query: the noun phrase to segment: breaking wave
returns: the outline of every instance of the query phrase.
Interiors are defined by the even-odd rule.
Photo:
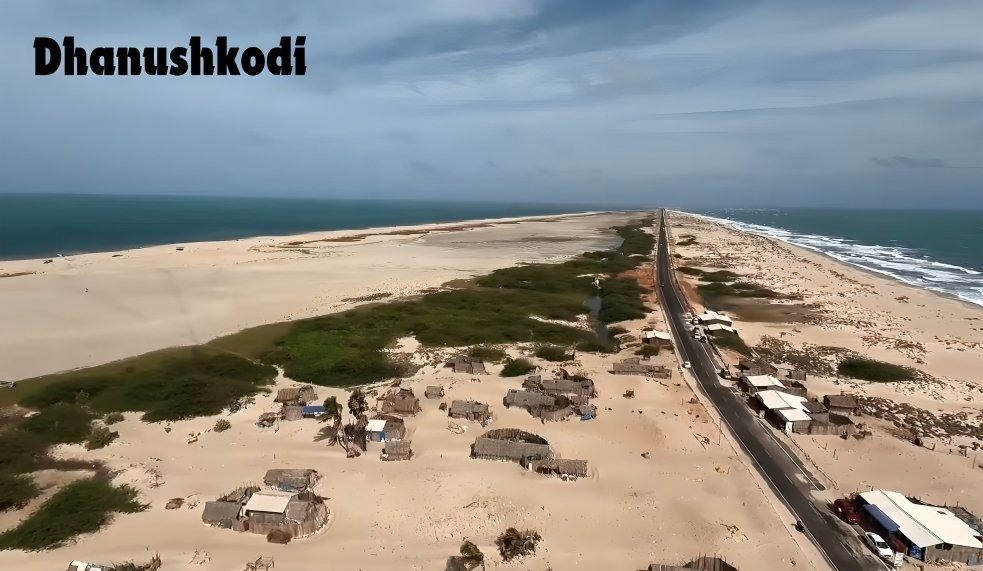
[[[802,234],[779,228],[698,214],[687,214],[725,224],[740,230],[776,239],[827,255],[839,261],[894,278],[910,285],[951,296],[983,307],[983,272],[933,260],[919,250],[889,246],[869,245],[842,238],[810,234]]]

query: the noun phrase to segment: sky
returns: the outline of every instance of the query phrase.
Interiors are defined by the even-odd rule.
[[[795,206],[983,208],[983,3],[979,0],[676,0],[277,0],[3,0],[0,9],[0,192],[242,195],[479,200],[691,207]],[[274,47],[282,35],[307,35],[307,76],[165,77],[34,76],[34,36],[61,38],[67,34],[80,46],[185,47],[193,34],[209,46],[219,34],[239,46]]]

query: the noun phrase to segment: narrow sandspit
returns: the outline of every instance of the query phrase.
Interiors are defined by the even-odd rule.
[[[608,248],[614,239],[607,229],[628,219],[628,214],[617,213],[492,221],[353,231],[337,231],[286,237],[158,246],[120,252],[88,254],[55,259],[0,262],[0,274],[17,276],[0,279],[0,380],[16,380],[111,361],[167,347],[200,343],[253,326],[346,310],[368,296],[395,298],[412,295],[448,282],[523,263],[561,260],[585,251]]]
[[[742,339],[750,346],[772,348],[778,364],[797,364],[810,371],[805,385],[811,398],[844,392],[857,395],[866,414],[854,420],[872,433],[864,440],[796,435],[790,436],[835,482],[839,494],[875,487],[898,490],[934,502],[964,505],[983,514],[983,497],[974,490],[980,482],[983,446],[983,387],[977,373],[983,365],[983,309],[848,266],[820,254],[770,238],[750,234],[703,218],[676,213],[671,216],[677,266],[698,268],[707,271],[728,270],[741,276],[736,281],[754,284],[777,294],[772,298],[733,301],[722,298],[709,303],[728,306]],[[837,372],[838,363],[850,355],[909,368],[912,380],[893,382],[869,382],[847,378]],[[699,296],[700,277],[679,272],[694,297]],[[775,307],[798,307],[795,315],[768,314]]]

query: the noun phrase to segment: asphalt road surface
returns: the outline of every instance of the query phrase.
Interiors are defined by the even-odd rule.
[[[701,391],[714,405],[724,422],[743,449],[752,459],[755,467],[779,498],[804,525],[805,533],[823,554],[832,568],[838,571],[861,571],[885,569],[882,563],[861,551],[864,547],[857,537],[846,530],[826,508],[812,499],[811,492],[822,488],[794,457],[775,438],[749,410],[745,403],[719,381],[719,371],[706,344],[693,339],[682,316],[687,310],[672,274],[665,223],[665,214],[663,210],[660,226],[658,245],[656,274],[659,293],[675,343],[683,359],[689,361]],[[784,523],[791,527],[796,523],[794,519]]]

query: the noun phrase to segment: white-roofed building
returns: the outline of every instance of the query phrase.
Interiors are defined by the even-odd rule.
[[[733,322],[730,318],[723,314],[710,310],[706,310],[704,313],[698,316],[699,322],[704,325],[710,325],[715,324],[731,326]]]
[[[242,506],[242,516],[248,517],[254,513],[282,514],[286,512],[287,506],[291,499],[297,495],[291,492],[269,491],[259,491],[252,494],[248,501]]]
[[[737,330],[731,326],[717,323],[713,323],[704,327],[709,335],[728,334],[737,335]]]
[[[807,414],[806,398],[771,389],[758,391],[755,396],[761,406],[759,412],[762,416],[768,413],[774,419],[785,432],[807,433],[812,422],[812,418]]]
[[[672,336],[669,333],[653,330],[642,331],[642,339],[644,343],[654,344],[670,344],[672,340]]]
[[[743,389],[753,396],[760,391],[771,390],[778,390],[785,389],[785,386],[775,377],[771,375],[744,375],[739,379]]]
[[[886,539],[893,538],[900,541],[907,549],[906,556],[928,562],[951,561],[974,565],[983,564],[983,538],[980,531],[973,528],[946,508],[916,503],[897,492],[877,490],[859,494],[859,502],[863,510],[881,529]]]

